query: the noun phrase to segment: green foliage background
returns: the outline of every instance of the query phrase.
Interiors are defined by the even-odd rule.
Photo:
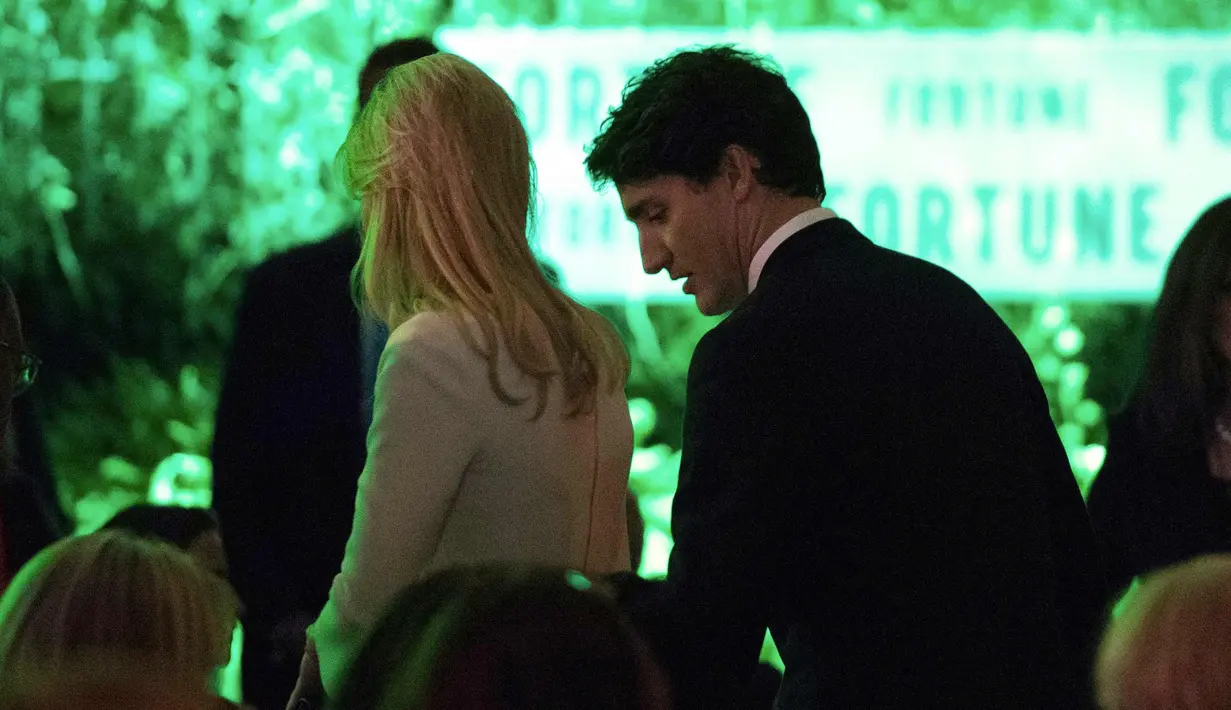
[[[36,396],[64,503],[86,524],[146,492],[150,474],[173,453],[207,454],[219,377],[243,271],[272,251],[322,236],[352,215],[350,206],[330,186],[328,166],[353,112],[355,75],[369,48],[389,37],[428,32],[440,23],[555,26],[800,26],[961,28],[1160,29],[1231,29],[1231,3],[1213,0],[469,0],[327,2],[323,0],[2,0],[0,15],[0,267],[18,291],[32,344],[47,362]],[[1083,483],[1097,470],[1105,409],[1117,405],[1135,374],[1137,347],[1148,312],[1141,306],[1038,303],[998,305],[1034,358],[1053,404],[1053,413]],[[642,468],[670,467],[678,442],[686,366],[694,344],[713,322],[685,307],[630,304],[603,308],[625,335],[635,363],[629,394],[653,403],[653,419],[642,419],[642,452],[661,452]]]

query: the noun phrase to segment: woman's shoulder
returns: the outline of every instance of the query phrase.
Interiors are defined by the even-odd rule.
[[[471,342],[471,335],[466,331],[464,321],[450,313],[439,311],[425,311],[416,314],[392,330],[382,356],[383,368],[392,371],[410,373],[429,371],[459,382],[470,382],[485,375],[485,366]]]
[[[432,310],[419,312],[392,330],[386,348],[407,351],[427,350],[436,352],[447,353],[468,349],[469,326],[465,318],[443,311]]]

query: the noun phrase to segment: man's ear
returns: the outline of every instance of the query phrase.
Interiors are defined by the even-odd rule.
[[[725,150],[720,165],[720,174],[727,182],[728,187],[737,201],[743,201],[750,195],[757,182],[756,172],[761,164],[759,159],[744,147],[737,144],[731,144]]]

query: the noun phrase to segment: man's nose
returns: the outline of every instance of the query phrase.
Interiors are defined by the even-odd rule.
[[[651,230],[641,229],[639,233],[639,241],[642,258],[643,269],[648,274],[655,274],[666,267],[668,254],[657,234]]]

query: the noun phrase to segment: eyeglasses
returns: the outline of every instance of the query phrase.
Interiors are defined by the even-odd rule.
[[[36,378],[42,360],[32,354],[24,351],[9,343],[0,340],[0,346],[8,349],[17,354],[19,366],[14,384],[13,397],[17,396],[29,390]]]

